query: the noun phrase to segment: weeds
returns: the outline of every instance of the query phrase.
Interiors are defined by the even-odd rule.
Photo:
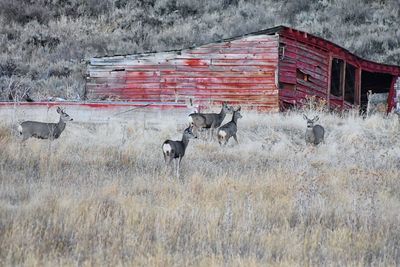
[[[182,162],[182,183],[165,173],[161,145],[163,140],[180,136],[181,132],[173,122],[185,119],[179,115],[168,115],[168,119],[160,119],[156,129],[137,124],[135,119],[122,124],[111,121],[107,124],[70,124],[59,140],[54,141],[48,154],[48,140],[29,139],[21,148],[18,140],[4,123],[0,129],[0,240],[0,261],[2,265],[179,265],[208,265],[262,266],[266,264],[283,265],[399,265],[398,252],[398,217],[400,204],[399,139],[395,137],[397,122],[395,116],[384,117],[376,115],[365,119],[345,113],[340,117],[335,114],[316,112],[327,131],[325,144],[307,150],[304,140],[305,123],[300,112],[293,111],[289,114],[264,114],[246,113],[238,131],[241,142],[222,148],[216,142],[192,141]]]

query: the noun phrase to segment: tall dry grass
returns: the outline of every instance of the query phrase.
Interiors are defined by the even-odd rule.
[[[183,123],[186,118],[176,116],[153,127],[135,124],[131,121],[126,123],[92,124],[77,123],[69,124],[60,138],[49,145],[48,141],[31,139],[21,146],[10,125],[0,125],[0,266],[189,266],[263,266],[267,264],[279,266],[325,265],[330,266],[355,265],[391,266],[400,265],[400,154],[399,121],[393,116],[385,117],[377,115],[364,119],[352,113],[340,116],[319,112],[320,122],[326,129],[326,142],[318,147],[306,147],[304,140],[305,123],[300,112],[281,114],[249,114],[243,111],[243,117],[239,122],[239,146],[232,141],[227,147],[220,148],[217,142],[191,141],[182,164],[182,180],[174,179],[164,167],[160,144],[167,138],[180,139]]]

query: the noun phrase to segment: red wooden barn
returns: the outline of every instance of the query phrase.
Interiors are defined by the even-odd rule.
[[[331,42],[305,32],[282,26],[264,30],[191,48],[164,52],[93,58],[89,64],[86,88],[87,98],[93,100],[103,100],[107,99],[148,103],[156,105],[186,104],[191,98],[196,103],[202,105],[218,104],[223,101],[261,110],[274,111],[302,103],[306,96],[315,96],[326,100],[330,108],[346,108],[354,106],[366,107],[368,90],[374,93],[387,93],[388,111],[396,105],[396,92],[395,85],[400,73],[400,67],[368,61]]]

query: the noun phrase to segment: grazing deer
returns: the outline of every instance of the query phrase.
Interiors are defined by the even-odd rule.
[[[226,102],[224,102],[221,109],[220,113],[193,113],[189,115],[189,121],[192,126],[196,129],[196,131],[203,128],[210,129],[211,129],[211,135],[212,137],[214,133],[214,129],[219,127],[222,123],[227,113],[232,113],[233,110],[232,107],[229,107]]]
[[[176,174],[179,179],[179,173],[180,163],[185,154],[185,151],[188,145],[189,141],[189,139],[196,138],[198,137],[194,134],[192,130],[192,126],[189,126],[189,127],[185,129],[183,133],[182,139],[181,141],[177,141],[167,140],[163,143],[162,148],[165,161],[167,165],[170,165],[172,160],[174,160],[174,168],[176,164]]]
[[[48,139],[53,140],[58,138],[64,130],[66,126],[66,121],[71,121],[73,120],[62,108],[58,107],[56,112],[60,114],[60,118],[58,123],[46,123],[34,121],[26,121],[21,123],[18,127],[19,134],[23,136],[22,142],[31,137],[42,139]]]
[[[312,119],[310,119],[305,115],[303,115],[303,117],[307,122],[307,128],[305,134],[305,138],[306,144],[312,144],[317,145],[323,141],[324,139],[324,132],[325,132],[324,128],[320,125],[314,125],[315,122],[319,120],[319,117],[317,116]]]
[[[218,141],[221,146],[223,141],[225,146],[231,137],[233,137],[237,143],[238,144],[239,143],[237,139],[237,122],[239,118],[242,118],[242,115],[240,113],[241,108],[240,106],[237,110],[233,111],[232,120],[219,128],[218,131]]]

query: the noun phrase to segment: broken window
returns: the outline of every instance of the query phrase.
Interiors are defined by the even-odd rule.
[[[296,76],[297,78],[305,81],[309,81],[310,77],[310,75],[305,73],[299,69],[296,69]]]
[[[353,65],[349,64],[346,65],[345,85],[345,91],[344,100],[349,103],[352,104],[356,103],[355,102],[355,97],[356,81],[355,83],[356,75],[356,69]]]
[[[342,87],[341,85],[344,78],[342,72],[343,74],[344,65],[344,61],[340,59],[335,58],[332,60],[331,77],[331,84],[330,93],[333,95],[337,97],[342,97]]]

